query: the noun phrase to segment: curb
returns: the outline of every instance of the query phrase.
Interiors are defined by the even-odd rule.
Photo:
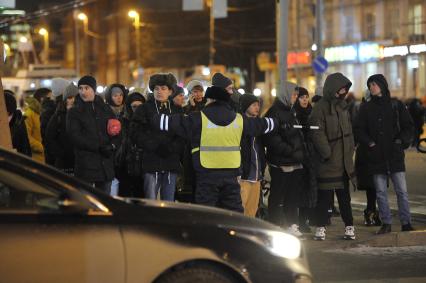
[[[414,222],[426,223],[426,214],[418,213],[411,213],[412,220],[416,221]],[[365,205],[357,203],[351,203],[352,209],[357,211],[361,211],[363,212],[365,208]],[[398,210],[391,208],[391,211],[392,215],[398,215]]]
[[[361,246],[378,247],[395,247],[418,246],[426,246],[426,230],[419,230],[421,231],[401,232],[394,232],[386,234],[373,236],[368,239],[354,243],[348,245],[347,248],[353,248]]]

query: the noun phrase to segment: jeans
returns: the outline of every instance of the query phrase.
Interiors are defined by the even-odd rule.
[[[168,172],[158,172],[154,173],[144,173],[144,197],[148,199],[156,199],[159,192],[160,194],[161,200],[174,201],[175,192],[177,175],[176,173]]]
[[[402,225],[409,224],[411,220],[408,198],[407,187],[406,183],[405,172],[397,172],[395,173],[391,173],[390,175],[397,197],[398,208],[400,221]],[[392,224],[392,217],[388,201],[387,194],[388,176],[380,174],[378,175],[374,175],[374,182],[376,189],[377,202],[379,210],[379,214],[382,220],[383,224]]]
[[[119,180],[116,178],[114,178],[111,183],[111,196],[117,196],[119,191]]]

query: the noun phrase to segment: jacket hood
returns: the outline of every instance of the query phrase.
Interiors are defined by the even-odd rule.
[[[25,100],[25,103],[29,106],[27,107],[36,113],[39,114],[41,113],[41,105],[39,101],[33,97],[27,97]]]
[[[373,82],[375,82],[380,88],[382,95],[386,97],[390,97],[390,93],[387,81],[385,77],[381,74],[377,74],[370,76],[367,81],[367,87],[369,90],[369,85]]]
[[[113,106],[118,106],[114,104],[112,100],[112,89],[115,88],[120,88],[123,94],[123,104],[124,106],[127,96],[127,91],[124,85],[116,83],[114,84],[110,84],[112,85],[108,86],[104,93],[105,100],[107,104]]]
[[[341,88],[346,88],[348,91],[353,83],[346,77],[341,73],[334,73],[327,76],[327,77],[324,84],[323,91],[323,97],[328,100],[332,100],[336,98],[335,95]]]
[[[282,102],[283,104],[287,106],[291,106],[291,97],[296,88],[298,87],[297,84],[287,81],[285,84],[285,85],[284,89],[282,93],[278,93],[277,96],[278,100]]]

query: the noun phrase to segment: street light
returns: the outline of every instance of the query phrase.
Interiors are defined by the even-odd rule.
[[[86,14],[81,12],[80,12],[77,17],[79,20],[83,21],[84,27],[84,32],[87,33],[88,31],[88,18]]]
[[[27,37],[23,36],[22,35],[19,39],[20,42],[23,43],[27,43],[28,41]]]
[[[44,55],[45,63],[47,64],[49,60],[49,33],[46,28],[41,28],[39,29],[39,33],[44,39]]]
[[[135,28],[135,32],[136,48],[136,57],[137,67],[141,66],[140,65],[140,16],[138,12],[134,10],[131,10],[128,12],[128,16],[133,19],[134,19],[134,23],[133,24]]]

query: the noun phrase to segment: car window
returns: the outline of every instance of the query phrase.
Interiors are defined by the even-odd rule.
[[[0,169],[0,213],[13,211],[22,212],[28,211],[32,212],[49,211],[54,211],[60,209],[58,202],[60,198],[60,192],[50,189],[30,181],[14,173]]]

